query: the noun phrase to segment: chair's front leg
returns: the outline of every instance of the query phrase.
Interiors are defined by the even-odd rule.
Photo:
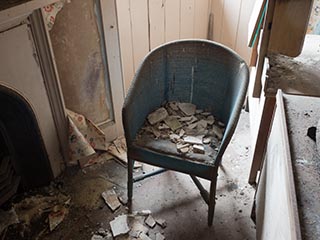
[[[215,206],[215,202],[216,188],[218,173],[216,173],[214,177],[211,181],[210,188],[209,201],[208,218],[208,224],[209,228],[211,225],[212,227],[214,214]]]
[[[132,211],[132,205],[133,189],[133,172],[134,160],[133,160],[128,157],[128,180],[127,185],[128,203],[129,213],[133,212]]]

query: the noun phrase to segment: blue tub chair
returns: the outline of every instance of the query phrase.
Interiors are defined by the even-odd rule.
[[[205,40],[180,40],[165,44],[151,51],[145,58],[136,73],[124,103],[122,115],[124,129],[128,150],[128,203],[130,209],[132,198],[134,181],[139,179],[133,179],[133,168],[134,160],[160,167],[166,170],[172,170],[190,175],[208,206],[208,225],[212,226],[214,213],[216,186],[219,166],[226,148],[229,143],[237,125],[246,94],[249,76],[248,68],[245,62],[235,52],[220,44]],[[143,125],[148,114],[160,107],[166,101],[191,102],[199,108],[210,112],[226,126],[218,153],[209,162],[189,161],[178,155],[165,153],[136,144],[135,139],[139,130]],[[211,181],[209,192],[204,189],[197,177]]]

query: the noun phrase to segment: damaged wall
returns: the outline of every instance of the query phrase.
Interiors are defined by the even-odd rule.
[[[73,0],[69,3],[66,3],[62,10],[57,14],[55,23],[50,33],[54,52],[56,60],[64,97],[67,108],[84,115],[96,123],[100,123],[108,120],[110,116],[109,91],[106,85],[107,76],[104,69],[104,54],[101,48],[101,42],[97,22],[97,17],[95,13],[95,0]]]

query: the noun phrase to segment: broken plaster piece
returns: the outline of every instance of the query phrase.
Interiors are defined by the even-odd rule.
[[[101,194],[101,195],[105,202],[113,212],[121,206],[121,204],[119,200],[117,195],[113,189],[106,191]]]
[[[165,240],[165,238],[162,234],[158,232],[157,234],[156,232],[156,235],[155,240]]]
[[[169,105],[171,109],[175,111],[179,110],[177,102],[169,102]]]
[[[192,129],[196,128],[198,124],[197,123],[193,123],[187,126],[187,128],[191,130]]]
[[[169,137],[172,142],[177,142],[180,137],[178,136],[180,135],[174,134],[170,134]]]
[[[159,130],[170,129],[169,126],[168,126],[164,123],[162,124],[160,124],[158,128]]]
[[[208,123],[207,122],[206,120],[201,120],[197,122],[197,127],[202,128],[206,128]]]
[[[214,125],[212,127],[212,132],[216,135],[219,140],[221,140],[223,136],[223,131],[218,127]]]
[[[186,136],[183,138],[184,142],[192,144],[196,144],[201,145],[202,143],[202,136],[201,139],[198,137],[190,136]]]
[[[151,228],[153,228],[156,224],[156,222],[152,216],[153,215],[149,215],[145,220],[145,223]]]
[[[179,122],[175,116],[168,116],[168,117],[164,119],[164,121],[169,128],[173,131],[174,131],[182,127],[181,123]]]
[[[190,147],[188,147],[190,146],[178,149],[178,151],[182,153],[183,154],[187,154],[185,153],[189,152]]]
[[[135,222],[133,223],[130,231],[129,234],[131,237],[138,238],[141,233],[143,233],[147,234],[149,230],[147,227],[137,221],[133,221]]]
[[[205,144],[209,144],[211,142],[211,138],[207,137],[205,138],[203,138],[203,143]]]
[[[141,233],[139,236],[138,240],[141,240],[139,239],[144,240],[152,240],[152,239],[148,237],[145,233]]]
[[[110,222],[110,225],[112,233],[114,237],[124,234],[128,233],[130,230],[128,226],[127,217],[127,215],[120,215]]]
[[[205,150],[203,146],[201,145],[193,145],[193,150],[195,153],[204,154],[205,152]]]
[[[202,112],[201,115],[206,116],[208,116],[212,114],[209,112]]]
[[[168,113],[166,109],[162,107],[153,112],[149,114],[147,118],[150,124],[153,125],[164,120],[168,115]]]
[[[186,132],[182,129],[180,129],[179,134],[180,137],[184,137],[183,136],[185,133]]]
[[[176,147],[179,151],[180,150],[184,148],[188,148],[190,145],[191,144],[185,143],[186,144],[178,143],[177,142]]]
[[[190,116],[195,114],[196,110],[196,106],[194,104],[190,103],[178,103],[179,108],[185,115]]]
[[[156,219],[157,224],[161,226],[161,228],[166,228],[167,225],[166,220],[162,219]]]
[[[206,121],[208,125],[212,125],[215,121],[214,117],[211,115],[207,117]]]

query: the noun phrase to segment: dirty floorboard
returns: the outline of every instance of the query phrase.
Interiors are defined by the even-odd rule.
[[[216,206],[213,227],[209,228],[207,224],[207,206],[201,197],[198,190],[188,175],[177,173],[170,171],[149,178],[134,184],[134,191],[133,210],[151,210],[153,217],[165,219],[168,227],[162,229],[157,225],[151,232],[161,231],[168,240],[193,239],[191,240],[220,239],[236,240],[243,239],[255,239],[255,226],[250,217],[254,193],[253,189],[247,182],[250,165],[249,159],[250,147],[249,116],[247,112],[242,112],[236,132],[223,158],[222,167],[219,171],[216,199]],[[46,219],[41,218],[34,224],[38,229],[33,229],[21,239],[45,239],[49,240],[66,239],[89,240],[101,227],[110,230],[109,222],[122,213],[126,213],[127,209],[123,205],[113,213],[104,202],[100,193],[112,188],[120,195],[126,193],[126,178],[127,169],[121,164],[113,159],[110,159],[86,168],[82,170],[77,168],[70,169],[58,180],[60,189],[71,197],[69,213],[59,225],[51,232],[39,233],[39,228],[43,229],[48,223]],[[9,227],[5,239],[19,239],[19,228]],[[152,170],[152,166],[144,166],[143,171],[147,172]],[[208,182],[201,180],[205,186],[209,186]]]

